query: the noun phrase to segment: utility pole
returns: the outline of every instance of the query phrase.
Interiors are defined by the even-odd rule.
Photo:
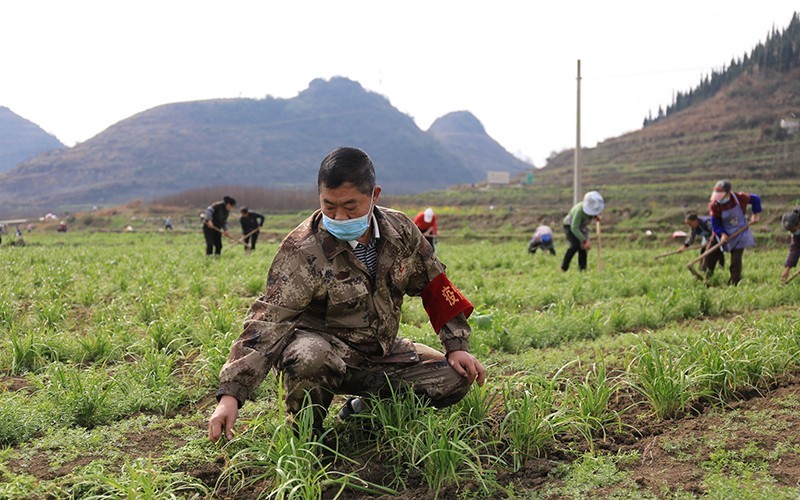
[[[573,194],[573,205],[578,203],[581,197],[580,176],[581,148],[581,128],[580,124],[581,116],[580,90],[581,74],[581,62],[579,58],[577,61],[577,105],[576,128],[576,143],[574,157],[574,171]]]

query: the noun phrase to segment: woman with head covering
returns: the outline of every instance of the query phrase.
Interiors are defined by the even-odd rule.
[[[535,254],[538,248],[549,251],[552,255],[556,254],[553,243],[553,229],[546,225],[539,225],[535,231],[528,245],[528,249],[529,253]]]
[[[588,226],[592,221],[600,219],[600,215],[604,208],[604,201],[602,195],[597,191],[591,191],[586,193],[582,201],[575,204],[564,219],[564,230],[570,246],[567,250],[562,261],[561,269],[566,272],[574,255],[578,252],[579,270],[585,272],[587,265],[587,252],[591,247]]]
[[[436,236],[438,235],[438,231],[436,217],[432,208],[428,207],[427,209],[417,215],[414,219],[414,223],[420,230],[425,238],[435,250],[436,240]]]
[[[709,210],[712,220],[712,225],[715,235],[719,237],[723,251],[731,253],[729,284],[737,285],[741,279],[743,253],[745,248],[755,247],[755,242],[753,234],[750,230],[746,214],[748,204],[752,205],[752,215],[749,223],[755,223],[759,221],[762,209],[760,197],[754,193],[732,192],[731,182],[725,179],[717,182],[710,197]],[[706,257],[707,277],[712,275],[720,254],[715,252]]]

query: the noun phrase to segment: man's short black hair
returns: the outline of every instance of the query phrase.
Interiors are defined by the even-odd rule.
[[[699,220],[698,214],[696,212],[692,211],[693,212],[688,212],[685,216],[685,221],[694,221]]]
[[[223,200],[225,204],[229,204],[235,206],[236,204],[236,203],[235,199],[229,196],[225,196],[224,195]]]
[[[376,184],[376,178],[373,163],[367,154],[360,149],[351,147],[340,147],[329,153],[321,162],[318,175],[318,191],[323,188],[334,189],[339,187],[346,183],[351,183],[361,194],[372,195]]]
[[[249,211],[249,210],[248,206],[243,206],[240,208],[240,212],[243,213],[248,213]]]

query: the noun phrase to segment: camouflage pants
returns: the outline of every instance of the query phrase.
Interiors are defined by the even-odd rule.
[[[324,418],[335,394],[387,397],[393,387],[410,387],[436,407],[445,407],[459,402],[469,390],[470,380],[458,375],[441,352],[422,344],[413,344],[420,361],[401,363],[382,363],[365,360],[356,367],[348,366],[327,340],[311,332],[298,331],[283,353],[277,368],[282,372],[287,410],[293,414],[302,410],[306,392],[315,408],[314,423],[316,429],[321,430]]]

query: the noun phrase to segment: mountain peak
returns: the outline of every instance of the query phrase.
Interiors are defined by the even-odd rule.
[[[470,111],[455,111],[447,114],[435,120],[429,129],[429,132],[434,134],[441,133],[455,133],[478,134],[485,135],[486,132],[481,122]]]
[[[66,147],[56,137],[48,133],[36,124],[18,115],[6,106],[0,106],[0,173],[9,170],[18,164],[48,151]]]

